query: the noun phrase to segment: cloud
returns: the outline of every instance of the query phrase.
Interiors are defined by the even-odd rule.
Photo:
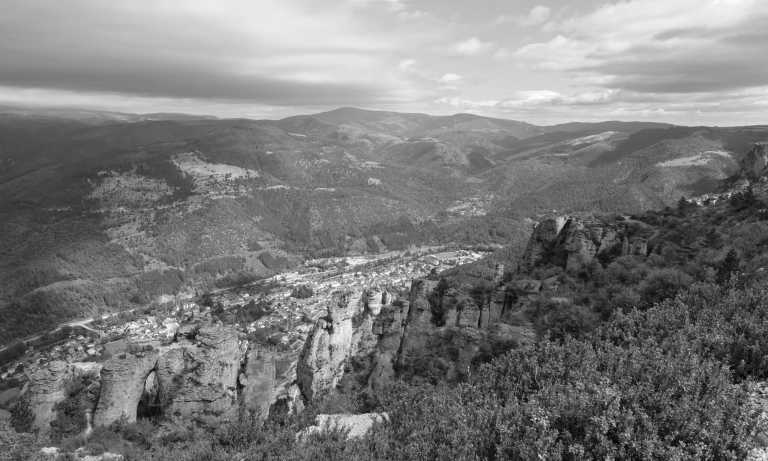
[[[513,56],[513,54],[509,49],[505,48],[498,48],[493,54],[493,58],[500,61],[506,60]]]
[[[411,69],[415,65],[416,61],[415,59],[412,59],[408,58],[410,59],[405,59],[401,60],[398,64],[398,68],[403,71],[407,71]]]
[[[553,26],[558,34],[549,40],[527,44],[515,51],[514,57],[536,69],[570,73],[575,80],[599,82],[602,87],[649,93],[688,93],[729,90],[768,85],[768,69],[762,57],[768,47],[768,4],[754,0],[683,0],[660,2],[649,0],[632,0],[623,2],[607,4],[588,14],[572,17]]]
[[[31,88],[112,93],[137,96],[242,101],[259,104],[302,105],[368,105],[385,103],[413,91],[413,82],[398,72],[398,51],[422,42],[425,36],[439,32],[422,30],[415,25],[403,25],[395,35],[391,32],[394,19],[384,20],[345,5],[327,5],[321,8],[316,3],[299,0],[229,0],[225,2],[202,0],[178,3],[138,0],[127,2],[104,2],[97,0],[70,0],[65,6],[54,0],[7,0],[0,21],[0,85]],[[402,12],[396,1],[386,1],[384,6]]]
[[[459,54],[469,56],[484,54],[490,52],[495,47],[495,43],[483,41],[476,37],[472,37],[454,45],[454,50]]]
[[[550,90],[528,90],[516,92],[513,97],[504,100],[499,103],[499,107],[508,108],[538,107],[545,106],[567,105],[571,106],[578,105],[593,105],[604,104],[616,101],[619,97],[619,92],[615,90],[606,90],[577,93],[566,95],[556,91]]]
[[[441,83],[450,84],[458,82],[462,80],[463,78],[462,76],[454,73],[447,73],[440,77],[438,81]]]
[[[523,27],[531,27],[544,24],[551,16],[551,8],[543,5],[535,5],[526,15],[502,15],[497,18],[495,22],[498,25],[511,23]]]
[[[472,100],[459,97],[442,97],[435,100],[434,102],[438,104],[450,106],[456,110],[470,110],[488,108],[496,107],[500,102],[497,100]]]

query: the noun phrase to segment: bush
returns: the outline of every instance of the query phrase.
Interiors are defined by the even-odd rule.
[[[86,378],[75,378],[68,381],[64,384],[65,398],[54,407],[56,417],[51,423],[51,438],[55,441],[60,441],[64,439],[77,436],[85,429],[86,423],[85,412],[89,405],[87,391],[88,382]]]
[[[29,402],[27,398],[21,398],[15,403],[10,412],[11,413],[10,424],[17,432],[23,432],[27,433],[33,431],[33,425],[35,416],[31,409]]]
[[[647,307],[665,299],[674,297],[678,291],[689,286],[693,283],[693,279],[687,274],[677,269],[671,268],[652,270],[641,283],[639,287],[639,291],[643,302]]]

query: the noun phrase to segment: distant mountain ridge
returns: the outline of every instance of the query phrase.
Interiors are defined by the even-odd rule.
[[[25,334],[48,323],[100,311],[134,307],[166,295],[241,283],[284,270],[304,258],[403,249],[413,244],[489,244],[527,241],[530,225],[526,218],[552,212],[637,211],[675,204],[682,197],[711,192],[736,171],[752,142],[768,139],[768,127],[680,127],[642,122],[573,123],[546,127],[467,114],[436,116],[342,108],[333,111],[274,120],[214,119],[169,115],[146,115],[124,120],[69,114],[75,118],[0,111],[0,310],[13,311],[4,341],[16,334]]]

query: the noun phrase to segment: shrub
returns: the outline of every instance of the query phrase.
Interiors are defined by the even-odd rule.
[[[639,290],[643,303],[648,306],[661,301],[665,299],[674,297],[678,291],[689,286],[694,281],[691,277],[678,269],[670,268],[664,268],[651,271],[639,286]]]
[[[10,424],[17,432],[33,432],[33,425],[35,416],[31,409],[29,402],[27,398],[21,398],[15,403],[10,412],[11,413]]]

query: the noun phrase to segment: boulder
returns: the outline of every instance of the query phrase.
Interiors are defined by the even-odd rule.
[[[363,414],[321,414],[316,416],[314,426],[310,426],[299,432],[296,436],[297,440],[306,442],[311,435],[330,431],[339,430],[347,432],[347,439],[352,439],[364,437],[370,431],[374,424],[388,422],[389,418],[387,413],[367,413]]]

